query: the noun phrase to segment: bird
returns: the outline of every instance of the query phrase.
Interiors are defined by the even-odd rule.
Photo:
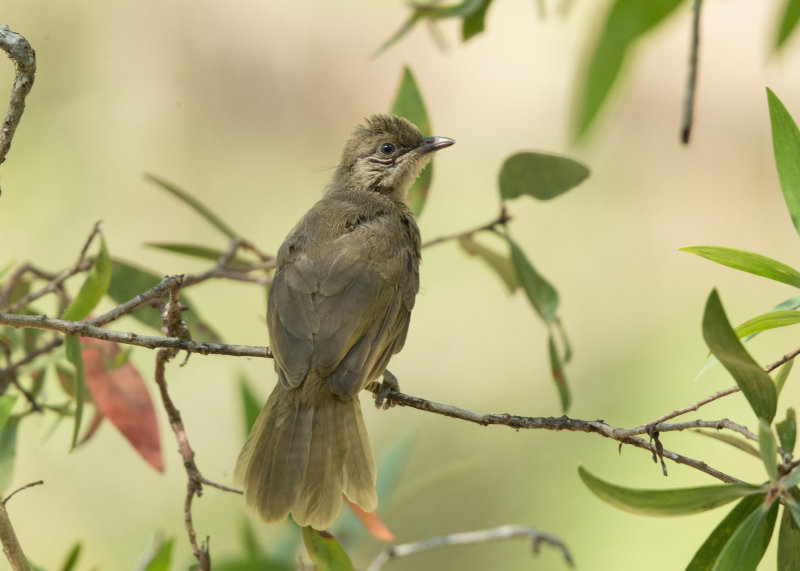
[[[377,114],[357,127],[345,144],[339,164],[321,199],[299,220],[280,247],[267,303],[267,328],[278,381],[257,418],[237,460],[233,481],[242,487],[248,509],[267,523],[284,520],[289,514],[298,525],[325,531],[341,511],[342,494],[368,513],[377,508],[375,463],[365,427],[358,396],[367,384],[382,377],[387,389],[394,378],[386,368],[391,357],[403,348],[419,287],[420,233],[415,218],[406,201],[408,190],[435,152],[456,142],[448,137],[425,137],[413,123],[400,116]]]

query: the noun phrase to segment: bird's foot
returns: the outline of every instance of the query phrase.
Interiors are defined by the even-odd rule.
[[[399,384],[396,377],[387,370],[383,374],[383,379],[381,383],[373,383],[373,387],[372,390],[375,397],[375,404],[376,408],[385,410],[393,406],[395,404],[385,398],[392,392],[399,392]]]

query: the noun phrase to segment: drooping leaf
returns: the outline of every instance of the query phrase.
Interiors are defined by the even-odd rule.
[[[785,0],[784,8],[781,15],[775,38],[774,50],[777,51],[781,49],[796,28],[798,21],[800,21],[800,0]]]
[[[316,571],[352,571],[354,568],[348,555],[334,537],[329,533],[325,531],[319,531],[307,526],[302,528],[302,534],[309,556]]]
[[[793,366],[795,360],[791,360],[781,365],[777,372],[775,379],[776,391],[778,395],[780,395]]]
[[[522,250],[510,237],[506,236],[510,250],[510,255],[517,277],[531,304],[547,325],[552,324],[558,307],[559,299],[555,288],[536,271]]]
[[[476,241],[473,236],[461,236],[458,241],[459,245],[467,254],[475,256],[484,261],[495,273],[501,280],[510,293],[513,293],[519,285],[514,267],[509,257],[500,254]]]
[[[769,505],[762,503],[748,515],[731,536],[715,561],[712,571],[726,571],[734,569],[744,571],[755,570],[767,547],[773,531],[779,502],[774,501]]]
[[[85,380],[84,367],[81,350],[78,338],[73,336],[67,336],[65,339],[65,352],[67,359],[74,367],[74,393],[75,409],[73,431],[70,450],[74,449],[78,442],[78,438],[80,431],[83,413],[85,389]]]
[[[153,183],[157,186],[173,195],[187,205],[213,226],[230,239],[237,238],[237,233],[210,209],[185,190],[170,182],[150,173],[145,173],[145,179]]]
[[[667,516],[697,513],[712,509],[748,495],[758,493],[759,488],[748,484],[727,484],[665,490],[651,489],[633,489],[609,483],[593,475],[580,465],[578,471],[583,482],[594,494],[611,505],[629,512],[646,515]]]
[[[578,105],[573,139],[577,140],[585,134],[595,119],[616,81],[630,50],[638,39],[669,16],[676,8],[682,4],[683,0],[649,0],[645,2],[638,0],[616,0],[608,13],[599,38],[590,52],[590,57],[579,91]]]
[[[468,40],[484,31],[485,25],[485,17],[492,0],[482,0],[479,7],[473,12],[463,18],[462,25],[462,41],[466,42]]]
[[[120,305],[155,286],[161,281],[164,277],[116,258],[112,263],[112,275],[108,290],[108,296]],[[220,342],[220,337],[200,316],[195,306],[186,294],[181,292],[181,301],[190,309],[182,313],[182,318],[190,329],[194,340],[204,342]],[[148,306],[140,309],[130,315],[141,323],[161,332],[162,321],[158,310]]]
[[[764,502],[765,494],[754,494],[741,499],[737,504],[717,526],[708,537],[695,554],[693,558],[687,566],[685,571],[710,571],[723,548],[733,534],[747,517]]]
[[[130,361],[116,368],[110,366],[121,351],[117,344],[90,339],[81,339],[83,347],[82,352],[87,387],[99,412],[110,421],[143,459],[159,472],[165,471],[155,410],[144,380]]]
[[[707,301],[703,319],[703,336],[710,350],[729,372],[741,389],[751,407],[759,418],[771,423],[776,411],[777,401],[777,394],[774,383],[767,373],[754,361],[744,348],[731,327],[720,301],[717,291],[713,289]]]
[[[562,411],[565,415],[571,404],[571,395],[564,370],[564,365],[556,344],[552,330],[548,337],[548,352],[552,377],[554,381],[560,398]]]
[[[785,505],[782,511],[781,522],[778,545],[778,569],[782,571],[800,571],[800,529],[794,521],[788,508]]]
[[[729,434],[721,432],[713,432],[701,430],[695,430],[694,433],[699,434],[723,442],[743,451],[757,458],[761,458],[761,456],[758,449],[747,441]]]
[[[403,71],[400,84],[391,108],[391,113],[405,118],[416,125],[425,136],[431,135],[431,127],[427,111],[416,81],[410,69],[406,66]],[[407,199],[409,206],[414,213],[419,216],[424,206],[431,184],[433,173],[433,159],[425,168],[409,190]]]
[[[258,416],[263,406],[263,402],[255,396],[250,388],[247,377],[244,373],[240,373],[239,378],[240,393],[244,415],[244,434],[248,435]]]
[[[739,338],[744,338],[763,331],[792,325],[800,323],[800,311],[772,311],[749,319],[736,327],[734,331]]]
[[[768,257],[752,252],[731,248],[715,246],[691,246],[682,248],[680,250],[697,255],[726,266],[781,282],[796,287],[800,287],[800,272],[782,263]]]
[[[552,154],[531,152],[519,152],[507,158],[501,168],[498,181],[501,198],[505,200],[516,198],[523,195],[527,195],[540,200],[549,200],[560,195],[581,183],[590,175],[589,169],[584,165],[572,159]]]
[[[63,313],[62,320],[82,320],[92,311],[108,290],[111,276],[111,263],[102,234],[99,238],[99,251],[78,293]]]
[[[394,541],[395,537],[389,530],[380,518],[377,511],[367,512],[344,496],[343,499],[350,510],[372,536],[381,541],[388,542]]]
[[[797,232],[800,233],[800,130],[783,104],[771,90],[767,87],[767,95],[772,133],[773,149],[777,172],[787,209]]]
[[[786,418],[782,421],[776,423],[775,425],[783,452],[787,454],[792,454],[794,449],[796,438],[796,414],[794,408],[789,408],[786,413]]]
[[[0,431],[0,496],[10,486],[13,480],[19,418],[13,417],[8,420]]]
[[[775,482],[777,478],[777,445],[775,437],[768,423],[761,418],[759,421],[759,448],[761,457],[771,481]]]
[[[184,256],[197,258],[216,262],[224,253],[222,250],[194,244],[182,243],[148,242],[145,245],[152,248],[166,251]],[[245,267],[249,265],[247,261],[240,257],[235,257],[230,262],[230,267]]]

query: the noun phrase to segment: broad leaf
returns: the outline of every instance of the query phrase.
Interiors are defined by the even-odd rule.
[[[99,235],[99,252],[78,293],[63,313],[62,319],[75,321],[84,319],[95,307],[108,290],[111,276],[111,264],[103,237]]]
[[[580,465],[578,471],[583,482],[594,494],[611,505],[629,512],[646,515],[667,516],[697,513],[713,509],[747,495],[758,493],[759,488],[748,484],[728,484],[666,490],[652,489],[632,489],[609,483],[593,475]]]
[[[517,277],[531,304],[547,325],[552,324],[558,307],[559,299],[555,288],[538,273],[520,248],[509,236],[505,236],[509,244],[511,261],[514,267]]]
[[[752,318],[737,326],[734,330],[738,338],[743,338],[754,335],[763,331],[796,324],[800,322],[800,311],[794,311],[784,310],[782,311],[772,311]]]
[[[115,366],[114,360],[122,353],[117,344],[89,339],[81,339],[83,347],[82,353],[87,387],[99,412],[110,421],[143,459],[159,472],[164,472],[164,464],[155,409],[143,378],[129,361],[120,366]]]
[[[162,189],[168,192],[186,204],[208,222],[226,236],[231,239],[236,238],[238,234],[226,223],[220,218],[210,209],[182,188],[155,175],[146,173],[144,178],[153,183]]]
[[[767,547],[773,531],[779,502],[774,501],[769,505],[761,504],[747,516],[732,535],[718,556],[711,571],[727,571],[735,569],[739,571],[755,570]]]
[[[800,233],[800,130],[785,107],[773,92],[767,87],[767,95],[772,131],[773,151],[780,184],[788,211],[797,232]]]
[[[730,248],[715,246],[691,246],[682,248],[680,250],[700,256],[726,266],[781,282],[796,287],[800,287],[800,272],[782,263],[768,257],[752,252]]]
[[[171,567],[172,554],[174,542],[174,538],[159,541],[155,550],[144,568],[144,571],[169,571]]]
[[[800,571],[800,529],[794,521],[788,508],[785,505],[782,512],[778,546],[778,569],[782,571]]]
[[[708,537],[695,554],[693,558],[687,566],[685,571],[710,571],[722,550],[733,534],[747,517],[764,502],[765,494],[755,494],[741,499],[733,509],[717,526]]]
[[[731,327],[720,301],[717,291],[713,289],[707,301],[703,319],[703,336],[710,350],[729,372],[732,376],[758,417],[770,423],[775,415],[777,403],[777,394],[774,383],[767,373],[753,360],[744,348]]]
[[[354,568],[347,554],[334,537],[329,533],[325,531],[319,531],[307,526],[302,528],[302,535],[310,558],[316,571],[352,571]]]
[[[798,21],[800,21],[800,0],[784,0],[785,2],[783,11],[781,16],[776,34],[774,49],[776,51],[780,50],[785,44],[788,39],[796,28]]]
[[[409,68],[405,66],[402,76],[391,110],[392,114],[405,118],[416,125],[425,136],[431,135],[431,128],[428,114],[414,76]],[[431,184],[433,173],[433,160],[425,168],[409,190],[407,200],[412,212],[419,216],[424,206]]]
[[[501,280],[510,293],[513,293],[519,285],[514,267],[509,257],[500,254],[476,241],[473,236],[461,236],[458,241],[459,245],[467,254],[476,256],[485,262],[495,273]]]
[[[571,404],[571,395],[564,370],[564,364],[560,355],[555,341],[553,332],[551,331],[548,337],[548,352],[551,370],[551,374],[556,386],[560,399],[562,412],[566,414]]]
[[[505,200],[516,198],[522,195],[528,195],[541,200],[548,200],[560,195],[581,183],[589,176],[589,169],[581,163],[569,158],[552,154],[528,152],[519,152],[506,159],[501,168],[499,176],[499,186],[501,198]]]
[[[783,452],[787,454],[792,454],[794,449],[796,438],[796,416],[794,408],[789,408],[786,413],[786,418],[782,421],[778,422],[775,424]]]
[[[473,12],[463,18],[462,25],[462,40],[466,42],[468,40],[484,31],[486,14],[490,5],[493,0],[482,0],[479,7]]]
[[[774,434],[771,429],[769,424],[762,419],[759,419],[759,448],[761,457],[771,482],[775,482],[777,478],[777,444]]]
[[[608,13],[600,36],[590,52],[591,56],[579,89],[578,108],[576,114],[576,124],[573,137],[576,141],[586,133],[608,96],[617,78],[630,49],[638,39],[670,15],[676,8],[682,4],[683,0],[616,0]]]

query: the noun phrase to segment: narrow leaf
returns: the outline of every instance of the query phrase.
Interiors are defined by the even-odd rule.
[[[718,432],[712,432],[700,430],[695,430],[694,433],[699,434],[723,442],[743,451],[757,458],[761,458],[759,450],[747,441],[729,434]]]
[[[62,571],[72,571],[74,570],[80,555],[82,549],[82,545],[80,541],[76,541],[70,551],[69,551],[61,568]]]
[[[558,351],[552,331],[548,337],[548,351],[552,377],[554,381],[560,398],[562,411],[565,415],[571,404],[571,396],[565,375],[563,363]]]
[[[783,452],[787,454],[792,454],[794,449],[796,438],[796,416],[794,408],[789,408],[786,413],[786,418],[782,421],[776,423],[776,429]]]
[[[711,571],[726,571],[734,569],[738,571],[746,571],[755,570],[767,547],[773,531],[779,502],[774,501],[768,506],[762,503],[753,511],[749,514],[732,535],[720,553]]]
[[[767,87],[767,95],[772,133],[773,151],[780,184],[788,211],[797,232],[800,233],[800,130],[785,107],[773,92]]]
[[[244,432],[245,436],[249,434],[251,429],[255,422],[262,408],[263,404],[262,399],[258,399],[254,394],[250,388],[247,377],[244,373],[240,373],[239,378],[240,393],[244,415]]]
[[[499,186],[501,198],[505,200],[516,198],[523,195],[527,195],[540,200],[549,200],[560,195],[581,183],[589,176],[589,169],[584,165],[570,158],[551,154],[528,152],[519,152],[507,158],[502,165],[499,175]]]
[[[583,483],[598,497],[613,506],[634,513],[657,516],[667,516],[697,513],[712,509],[748,495],[758,493],[759,488],[748,484],[728,484],[666,490],[642,489],[627,488],[609,483],[591,474],[580,465],[578,471]]]
[[[475,36],[484,31],[485,25],[485,17],[492,0],[481,0],[480,5],[475,11],[465,16],[462,22],[462,41],[465,42]]]
[[[396,32],[391,36],[373,53],[372,58],[376,57],[400,40],[411,31],[417,22],[421,20],[422,15],[419,11],[415,10]]]
[[[68,360],[73,366],[75,370],[74,385],[75,414],[71,446],[71,451],[77,444],[81,426],[84,405],[85,383],[84,367],[78,338],[73,336],[67,336],[65,339],[65,352]]]
[[[19,395],[13,394],[5,394],[0,397],[0,430],[4,427],[16,402]]]
[[[319,531],[307,526],[302,528],[302,534],[309,556],[316,571],[352,571],[354,568],[347,554],[341,546],[331,534],[325,531]]]
[[[403,71],[400,84],[391,108],[391,113],[405,118],[416,125],[424,135],[431,135],[431,126],[426,108],[416,81],[410,69],[406,66]],[[424,206],[431,184],[433,173],[433,160],[425,168],[409,190],[407,200],[412,212],[419,216]]]
[[[210,209],[186,191],[178,186],[150,173],[145,173],[145,179],[153,183],[164,190],[168,192],[183,202],[196,212],[208,222],[226,236],[231,239],[236,238],[238,234]]]
[[[510,257],[519,281],[532,305],[540,316],[548,325],[553,323],[559,300],[558,295],[554,287],[541,276],[534,268],[518,245],[508,236],[506,236],[510,250]]]
[[[82,339],[83,348],[82,353],[87,387],[99,412],[109,420],[142,458],[156,470],[160,472],[165,471],[155,410],[144,380],[132,364],[128,362],[118,367],[113,367],[114,360],[122,352],[118,344],[88,339]]]
[[[731,374],[757,416],[770,424],[775,415],[777,403],[777,394],[774,383],[767,373],[753,360],[744,348],[731,327],[720,301],[717,291],[713,290],[708,298],[703,319],[703,335],[708,346],[714,355]]]
[[[221,250],[200,245],[181,243],[149,242],[144,244],[152,248],[166,251],[184,256],[197,258],[216,262],[226,253]],[[235,257],[230,262],[230,267],[245,267],[251,264],[240,257]]]
[[[734,331],[739,338],[743,338],[754,335],[760,332],[767,330],[783,327],[800,323],[800,311],[793,311],[786,310],[782,311],[772,311],[749,319],[736,327]]]
[[[679,250],[697,255],[726,266],[781,282],[796,287],[800,287],[800,272],[782,263],[768,257],[755,253],[738,249],[715,246],[691,246],[682,248]]]
[[[471,236],[461,236],[458,241],[460,247],[469,255],[476,256],[487,264],[503,282],[509,293],[513,293],[519,285],[514,268],[510,259],[479,243]]]
[[[800,529],[794,521],[788,508],[785,505],[782,511],[781,522],[778,545],[778,569],[782,571],[800,571]]]
[[[395,537],[386,526],[380,518],[377,511],[368,512],[364,511],[361,507],[350,501],[346,496],[342,496],[345,502],[351,511],[369,533],[378,540],[385,542],[390,542],[394,541]]]
[[[775,379],[776,391],[778,395],[780,395],[793,366],[795,360],[790,360],[785,363],[779,368]]]
[[[7,421],[5,425],[0,431],[0,495],[10,486],[13,480],[19,418],[13,417]]]
[[[104,239],[101,235],[99,240],[100,246],[98,254],[78,293],[63,313],[62,320],[82,320],[92,311],[108,290],[111,276],[111,265]]]
[[[629,51],[638,39],[666,18],[681,4],[683,0],[651,0],[644,2],[637,0],[616,0],[608,13],[599,38],[591,50],[589,59],[579,92],[578,106],[576,116],[577,120],[573,136],[574,140],[581,138],[589,129],[610,92],[628,55]]]
[[[783,496],[785,502],[785,506],[789,509],[792,518],[796,526],[800,526],[800,502],[798,498],[799,493],[795,490],[791,490]]]
[[[685,571],[710,571],[720,553],[731,537],[749,515],[763,503],[766,494],[754,494],[741,499],[733,509],[717,526],[708,537],[695,554],[693,558],[687,566]]]
[[[769,424],[762,419],[759,419],[759,448],[761,457],[771,482],[775,482],[777,478],[777,444],[774,434],[771,429]]]
[[[775,41],[774,50],[777,51],[781,49],[796,28],[799,20],[800,22],[800,0],[785,0],[784,8],[782,12],[777,31]]]

